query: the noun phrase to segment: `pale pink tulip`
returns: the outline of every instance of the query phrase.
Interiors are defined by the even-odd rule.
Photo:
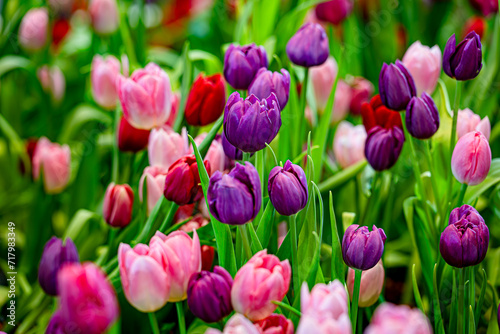
[[[227,159],[222,145],[222,141],[220,135],[217,135],[212,142],[210,146],[204,159],[209,161],[210,166],[209,175],[212,175],[216,170],[223,172],[227,163]],[[199,146],[206,137],[207,133],[202,133],[195,138],[195,143]]]
[[[91,0],[88,8],[91,18],[94,29],[98,34],[105,35],[111,34],[115,32],[118,28],[119,24],[119,15],[116,0]]]
[[[20,45],[26,50],[35,51],[42,49],[47,43],[49,20],[48,12],[46,8],[32,8],[26,13],[21,22],[19,29],[19,34],[18,36]]]
[[[331,124],[337,123],[346,117],[349,112],[350,105],[352,96],[352,91],[350,86],[343,80],[339,80],[336,89],[335,94],[334,105],[331,118]]]
[[[131,125],[139,129],[150,129],[164,125],[169,118],[171,110],[172,95],[170,83],[168,75],[157,65],[153,63],[149,63],[145,68],[134,71],[130,78],[119,75],[117,81],[117,86],[118,94],[121,104],[123,110],[124,116]]]
[[[204,334],[262,334],[262,332],[249,320],[240,314],[236,313],[228,320],[224,328],[223,332],[214,328],[209,328]]]
[[[474,131],[466,134],[458,140],[453,152],[451,163],[453,175],[461,183],[472,186],[482,183],[488,174],[491,164],[492,157],[490,147],[487,139],[480,131]]]
[[[337,63],[331,55],[326,61],[326,62],[319,66],[315,66],[310,68],[309,72],[313,88],[316,101],[316,105],[319,110],[323,110],[326,106],[328,99],[336,77],[338,73],[338,67]]]
[[[118,59],[113,56],[108,56],[105,58],[99,55],[95,55],[92,62],[91,69],[91,73],[92,93],[95,101],[102,107],[108,109],[114,109],[118,98],[118,96],[116,89],[116,82],[117,78],[120,73],[120,63]]]
[[[148,216],[155,206],[159,199],[163,196],[163,192],[165,185],[165,180],[168,170],[160,166],[149,166],[145,168],[143,173],[139,182],[139,196],[141,203],[143,200],[143,195],[144,181],[146,180],[147,196],[147,200]]]
[[[378,299],[381,293],[384,283],[385,272],[381,259],[373,268],[363,271],[362,272],[360,288],[359,300],[358,305],[361,307],[368,307],[374,304]],[[353,269],[349,267],[348,271],[347,282],[346,282],[349,293],[352,299],[355,274]]]
[[[337,318],[322,318],[318,319],[312,315],[303,315],[301,318],[297,328],[296,334],[330,334],[334,333],[351,334],[352,330],[350,321],[349,317],[347,313],[344,313]]]
[[[389,303],[382,303],[375,311],[370,324],[365,330],[364,334],[432,334],[433,332],[429,321],[425,315],[418,309],[412,309],[406,305],[396,305]]]
[[[284,221],[278,224],[278,248],[280,247],[284,240],[288,232],[288,229],[287,222]]]
[[[424,91],[430,95],[434,92],[441,71],[441,58],[442,54],[441,51],[437,45],[430,48],[421,44],[420,41],[416,41],[409,47],[404,56],[402,61],[405,66],[413,77],[417,91],[419,97]]]
[[[476,114],[468,108],[463,110],[459,110],[458,114],[457,125],[457,137],[460,138],[467,133],[474,131],[480,131],[489,141],[491,130],[491,125],[488,116],[486,116],[481,120],[480,116]]]
[[[63,99],[65,93],[66,83],[64,75],[59,67],[55,66],[48,67],[46,64],[38,69],[37,75],[40,81],[41,85],[45,92],[49,93],[52,97],[55,102],[58,103]]]
[[[42,137],[37,144],[33,156],[33,179],[38,180],[40,176],[40,171],[42,171],[45,191],[50,194],[60,193],[68,184],[70,176],[70,163],[71,153],[68,145],[60,145],[56,143],[51,143],[46,137]]]
[[[354,126],[350,123],[346,121],[341,121],[336,130],[333,143],[333,149],[335,157],[339,165],[344,169],[359,162],[365,158],[364,151],[367,134],[364,126],[360,125]]]
[[[148,144],[148,150],[149,162],[151,166],[159,166],[167,169],[176,161],[190,152],[189,139],[188,141],[187,132],[185,128],[182,129],[181,134],[175,132],[166,126],[156,128],[151,131]]]
[[[130,186],[126,184],[120,185],[115,185],[115,183],[110,183],[105,193],[103,205],[103,216],[105,221],[113,227],[125,227],[130,223],[132,216],[134,194]]]

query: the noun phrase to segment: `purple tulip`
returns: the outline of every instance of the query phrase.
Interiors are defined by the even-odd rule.
[[[278,98],[280,109],[281,111],[285,107],[288,101],[290,85],[290,74],[286,69],[282,69],[281,73],[270,71],[264,68],[260,68],[248,89],[248,94],[254,94],[257,98],[262,99],[269,97],[271,93],[274,93]]]
[[[373,230],[370,232],[367,226],[360,227],[356,224],[349,226],[345,232],[342,243],[342,253],[344,261],[349,267],[362,270],[367,270],[375,266],[381,258],[384,248],[386,236],[382,228],[380,229],[373,225]]]
[[[221,136],[222,140],[222,144],[225,155],[229,158],[233,160],[242,160],[243,154],[243,152],[230,143],[229,142],[226,137],[224,131],[223,131]]]
[[[427,139],[432,137],[438,130],[440,123],[439,112],[432,98],[425,92],[423,92],[422,97],[413,97],[407,107],[406,120],[406,126],[410,134],[414,137],[420,139]]]
[[[223,174],[219,171],[215,172],[210,179],[207,196],[210,212],[216,219],[223,223],[234,225],[239,225],[244,224],[253,219],[257,214],[261,208],[262,196],[261,184],[258,173],[254,166],[249,162],[245,162],[245,165],[238,164],[227,174]]]
[[[281,126],[281,118],[279,104],[278,100],[274,92],[267,98],[260,100],[253,94],[245,99],[241,98],[239,92],[234,92],[229,98],[225,107],[224,122],[224,132],[227,139],[230,143],[242,151],[252,153],[260,150],[266,147],[266,143],[270,144],[277,134]]]
[[[58,294],[57,279],[57,274],[59,270],[63,265],[68,263],[79,262],[79,257],[77,249],[73,242],[70,238],[67,238],[64,246],[62,240],[55,237],[52,237],[46,244],[44,248],[39,267],[38,278],[40,285],[47,294],[55,296]]]
[[[269,197],[271,202],[277,211],[282,215],[289,216],[297,213],[306,206],[308,198],[308,189],[306,176],[302,168],[298,165],[294,164],[288,159],[283,167],[277,166],[272,169],[269,176],[268,187]]]
[[[325,31],[319,24],[311,23],[307,23],[302,26],[288,42],[286,48],[286,52],[289,58],[294,64],[305,67],[309,67],[321,65],[327,60],[329,53],[329,47],[328,38]]]
[[[405,140],[403,130],[397,126],[387,129],[388,128],[383,128],[377,125],[369,130],[365,144],[365,156],[370,165],[377,171],[385,170],[390,168],[397,162]]]
[[[213,272],[203,271],[193,274],[189,281],[187,293],[187,302],[191,311],[195,316],[208,323],[218,322],[231,313],[233,309],[231,302],[231,288],[234,281],[231,276],[223,267],[215,266]]]
[[[476,209],[468,205],[463,205],[452,210],[449,219],[449,224],[441,234],[440,245],[440,251],[443,258],[449,265],[459,268],[476,265],[483,261],[487,252],[489,241],[489,230],[483,219]]]
[[[240,90],[246,90],[254,78],[258,70],[262,67],[267,68],[268,66],[268,61],[266,52],[263,46],[257,46],[253,43],[246,46],[230,45],[225,54],[224,61],[224,76],[227,82],[234,88]]]
[[[388,64],[384,63],[379,76],[379,86],[380,96],[384,105],[390,109],[398,111],[405,110],[412,97],[416,96],[416,87],[413,78],[401,61],[397,60],[395,64]]]
[[[454,34],[450,37],[444,49],[443,62],[443,71],[450,77],[460,81],[464,81],[473,79],[478,75],[482,68],[482,47],[480,37],[476,32],[472,31],[456,46],[456,38]]]
[[[469,0],[469,1],[473,7],[474,7],[482,12],[484,16],[488,16],[492,14],[494,14],[498,12],[499,8],[498,0]]]

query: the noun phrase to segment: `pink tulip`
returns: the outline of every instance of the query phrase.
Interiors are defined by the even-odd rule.
[[[432,334],[433,332],[429,321],[425,315],[418,309],[412,309],[406,305],[396,305],[389,303],[383,303],[376,309],[369,325],[363,334],[414,334]]]
[[[262,332],[250,321],[241,314],[236,313],[228,320],[224,328],[223,332],[214,328],[209,328],[204,334],[262,334]]]
[[[153,166],[160,166],[167,169],[176,161],[186,155],[190,153],[189,142],[185,128],[182,129],[181,134],[177,133],[165,126],[152,129],[149,139],[148,148],[149,163]]]
[[[243,314],[252,321],[256,321],[264,319],[273,313],[278,306],[270,302],[274,300],[281,301],[287,293],[290,284],[291,268],[288,260],[280,262],[276,255],[267,254],[267,250],[262,250],[254,255],[237,273],[234,279],[231,295],[233,307],[236,312]]]
[[[119,313],[117,298],[112,286],[106,277],[105,273],[96,265],[90,262],[82,264],[70,264],[61,268],[58,274],[59,308],[60,316],[67,325],[71,327],[74,333],[97,334],[104,333],[115,321],[118,317]]]
[[[60,145],[56,143],[51,143],[46,137],[42,137],[37,144],[33,156],[33,179],[38,180],[40,176],[40,171],[42,171],[45,191],[50,194],[60,193],[68,184],[70,175],[70,161],[71,155],[69,145]]]
[[[118,59],[113,56],[108,56],[105,58],[97,54],[93,59],[91,67],[92,94],[97,104],[106,109],[113,109],[115,108],[118,96],[116,89],[116,82],[117,78],[120,73],[120,63]]]
[[[157,65],[153,63],[149,63],[145,68],[134,71],[130,78],[119,75],[117,81],[117,86],[118,94],[123,110],[124,116],[131,125],[139,129],[150,129],[164,125],[169,118],[171,110],[172,93],[168,75]]]
[[[130,223],[132,216],[132,212],[134,196],[133,192],[130,186],[126,184],[120,185],[115,185],[115,183],[110,183],[105,194],[103,205],[103,217],[107,223],[114,227],[125,227]]]
[[[480,131],[489,141],[491,130],[491,125],[488,116],[484,117],[481,121],[481,117],[468,108],[463,110],[459,110],[458,114],[457,127],[457,135],[459,139],[467,133],[474,131]]]
[[[171,128],[174,126],[177,116],[179,110],[180,98],[180,94],[181,93],[177,92],[172,94],[171,99],[172,97],[171,110],[170,115],[165,125]]]
[[[209,220],[205,218],[202,214],[196,214],[191,220],[180,227],[179,230],[183,231],[187,233],[191,232],[195,230],[204,226],[208,225]],[[201,270],[210,271],[213,263],[215,250],[212,246],[205,245],[201,245],[201,256],[202,266]],[[204,204],[205,208],[207,206]]]
[[[359,301],[358,305],[361,307],[368,307],[374,304],[378,299],[381,293],[384,283],[385,272],[381,259],[373,268],[366,270],[362,272],[360,288]],[[347,287],[350,295],[352,299],[355,274],[353,269],[349,267],[348,271],[347,282]]]
[[[91,18],[94,29],[98,34],[105,35],[111,34],[115,32],[118,28],[119,22],[119,15],[116,0],[91,0],[88,8]]]
[[[214,138],[211,144],[204,159],[209,161],[210,166],[210,170],[208,172],[211,176],[216,170],[223,172],[228,161],[223,149],[222,142],[220,135],[219,135]],[[206,137],[207,133],[202,133],[195,138],[195,143],[199,146]]]
[[[260,330],[262,334],[294,334],[294,327],[292,321],[284,316],[280,314],[271,314],[270,316],[254,324]]]
[[[403,63],[413,77],[418,96],[425,92],[431,95],[434,91],[441,72],[441,51],[437,45],[431,48],[423,45],[419,41],[415,41],[407,50],[403,58]]]
[[[474,131],[466,134],[458,140],[453,152],[451,163],[453,175],[459,182],[470,186],[479,184],[484,181],[490,169],[492,157],[490,147],[487,139],[480,131]]]
[[[344,169],[359,162],[365,158],[364,151],[366,138],[367,136],[366,131],[363,125],[354,126],[350,123],[346,121],[341,121],[336,130],[333,143],[333,149],[335,157],[339,165]]]
[[[310,68],[309,72],[313,88],[316,101],[316,105],[319,110],[323,110],[326,106],[328,99],[336,77],[338,73],[338,67],[337,63],[331,55],[326,61],[326,62],[319,66],[315,66]]]
[[[171,286],[169,302],[177,302],[187,299],[187,291],[189,279],[191,275],[201,270],[201,249],[198,236],[195,229],[193,232],[193,239],[191,239],[187,233],[182,231],[174,231],[167,236],[157,230],[155,235],[151,240],[150,247],[153,247],[155,243],[159,243],[165,254],[166,260],[169,264],[167,273],[171,280]]]
[[[35,51],[42,49],[46,45],[48,33],[49,19],[47,8],[32,8],[26,13],[21,22],[19,29],[19,34],[18,36],[20,45],[26,50]]]
[[[284,240],[288,232],[288,230],[287,221],[286,223],[285,221],[278,224],[278,248],[280,247]]]
[[[64,96],[66,83],[64,75],[59,67],[55,66],[49,67],[46,64],[38,69],[37,74],[40,81],[41,85],[45,92],[49,93],[53,99],[56,103],[60,102]]]
[[[343,313],[340,317],[336,319],[332,318],[323,318],[319,319],[311,315],[303,315],[300,320],[296,333],[297,334],[329,334],[334,333],[351,334],[352,332],[351,324],[347,313]]]
[[[146,179],[147,195],[147,204],[148,216],[155,206],[159,199],[163,196],[163,192],[165,185],[165,179],[169,169],[164,168],[160,166],[149,166],[144,169],[144,171],[139,182],[139,196],[141,203],[143,200],[143,194],[144,182]]]
[[[121,243],[118,250],[118,259],[122,284],[125,295],[130,304],[142,312],[153,312],[158,310],[166,304],[169,298],[171,284],[169,274],[169,263],[160,244],[156,242],[149,247],[143,244],[137,244],[133,249],[127,244]]]
[[[352,91],[350,86],[343,80],[339,80],[336,88],[335,95],[334,105],[332,114],[331,119],[331,123],[333,124],[338,122],[345,118],[349,111],[352,95]]]

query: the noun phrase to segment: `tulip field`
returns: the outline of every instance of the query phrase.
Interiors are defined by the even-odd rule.
[[[500,0],[0,0],[0,334],[126,334],[500,334]]]

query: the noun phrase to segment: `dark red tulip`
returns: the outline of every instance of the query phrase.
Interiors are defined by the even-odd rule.
[[[120,151],[129,152],[137,152],[147,147],[150,133],[150,130],[146,130],[134,128],[124,117],[121,117],[118,132],[118,146]]]
[[[198,126],[208,125],[218,119],[224,110],[225,102],[225,86],[221,75],[217,74],[205,77],[203,74],[200,74],[194,83],[188,97],[185,110],[185,117],[188,124]]]

